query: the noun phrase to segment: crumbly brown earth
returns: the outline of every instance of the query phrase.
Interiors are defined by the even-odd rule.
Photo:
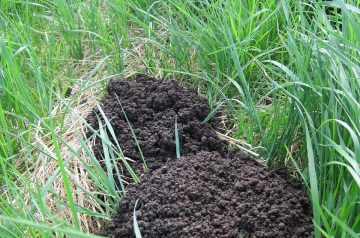
[[[114,80],[109,83],[107,99],[101,102],[102,109],[110,121],[125,156],[134,160],[133,166],[137,173],[144,173],[140,154],[125,116],[126,115],[134,131],[149,169],[142,178],[141,185],[129,185],[127,194],[120,203],[117,213],[110,224],[102,230],[100,234],[112,237],[134,237],[132,217],[135,201],[139,199],[136,215],[143,237],[292,237],[310,237],[312,233],[311,210],[306,193],[304,193],[299,184],[291,183],[264,166],[245,156],[237,156],[227,149],[227,144],[218,139],[215,132],[216,122],[202,123],[210,111],[205,99],[199,97],[195,90],[186,90],[175,81],[155,80],[142,75],[132,80]],[[175,129],[175,121],[177,117],[180,138],[181,158],[176,160]],[[97,109],[88,118],[88,122],[97,130],[98,126],[96,115],[101,115]],[[97,138],[94,150],[100,161],[103,155],[101,141]]]
[[[214,130],[215,124],[213,123],[204,124],[203,121],[211,111],[205,99],[198,96],[195,90],[186,90],[175,81],[163,81],[157,80],[143,76],[139,76],[133,80],[115,80],[111,81],[108,87],[108,97],[101,104],[102,109],[110,122],[123,152],[124,156],[136,161],[133,165],[134,169],[139,173],[143,172],[142,159],[131,131],[132,126],[148,167],[151,171],[161,166],[167,161],[176,158],[175,129],[175,121],[177,117],[178,131],[180,141],[181,155],[193,154],[199,151],[217,151],[223,153],[226,151],[226,144],[218,139]],[[97,108],[88,116],[88,122],[95,129],[99,128],[96,114],[101,118],[101,114]],[[97,157],[101,159],[103,156],[101,139],[97,138],[94,150]],[[131,124],[126,121],[125,114]]]
[[[154,172],[145,175],[140,185],[131,187],[119,206],[118,211],[109,225],[103,229],[102,234],[111,237],[134,237],[133,224],[132,219],[135,201],[139,199],[136,211],[136,215],[141,232],[144,237],[242,237],[290,237],[310,237],[312,233],[311,210],[308,202],[308,198],[299,185],[289,183],[272,171],[249,158],[240,158],[235,156],[223,157],[218,152],[200,152],[200,153],[183,157],[178,160],[170,162]]]

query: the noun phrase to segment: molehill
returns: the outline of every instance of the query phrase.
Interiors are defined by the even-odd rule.
[[[112,80],[108,87],[108,97],[101,102],[102,109],[110,121],[125,156],[135,161],[132,166],[138,174],[143,174],[140,184],[130,184],[127,188],[127,193],[119,205],[118,211],[111,222],[101,230],[99,234],[111,237],[135,237],[132,218],[136,199],[137,200],[136,215],[141,233],[143,237],[287,237],[311,237],[313,230],[311,208],[306,194],[299,183],[291,182],[247,156],[239,155],[228,149],[227,144],[217,138],[215,131],[218,123],[214,121],[203,123],[210,111],[206,100],[198,96],[195,90],[186,90],[175,81],[165,80],[156,80],[142,75],[130,80]],[[98,129],[97,115],[101,113],[95,108],[86,120],[96,129]],[[176,159],[175,121],[177,121],[180,140],[181,157]],[[103,154],[101,141],[97,139],[93,150],[101,162]],[[148,167],[145,171],[138,147],[130,130],[131,124]]]

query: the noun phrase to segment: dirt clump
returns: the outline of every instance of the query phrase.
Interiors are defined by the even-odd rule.
[[[132,166],[138,174],[143,174],[140,184],[131,184],[127,186],[127,193],[119,205],[118,211],[111,223],[99,233],[109,237],[135,237],[132,217],[136,200],[140,201],[135,212],[143,238],[162,237],[306,237],[311,237],[313,232],[311,208],[306,194],[300,185],[286,180],[275,172],[246,156],[240,156],[229,150],[226,143],[218,139],[215,132],[218,122],[202,123],[211,111],[206,101],[193,90],[186,90],[175,81],[167,80],[156,80],[142,75],[131,80],[112,80],[108,87],[108,97],[101,102],[101,108],[111,124],[115,134],[125,156],[135,161]],[[98,122],[101,112],[95,108],[86,120],[95,129],[99,129]],[[175,121],[177,121],[180,140],[181,158],[176,159]],[[102,143],[100,139],[95,140],[94,153],[101,162],[103,156]],[[149,169],[144,173],[141,155],[131,129],[132,128]],[[91,137],[90,131],[87,136]]]
[[[101,107],[112,126],[125,157],[135,160],[136,163],[131,165],[139,173],[144,172],[140,151],[131,132],[131,127],[134,131],[135,135],[147,164],[149,171],[160,167],[167,161],[176,158],[175,129],[175,121],[177,120],[180,141],[181,155],[193,154],[199,151],[217,151],[224,154],[227,151],[226,144],[218,139],[214,130],[216,123],[211,122],[205,124],[203,121],[211,111],[205,99],[199,96],[195,90],[187,90],[180,86],[176,81],[168,80],[158,80],[144,76],[139,76],[132,80],[111,80],[108,87],[108,97],[101,102]],[[101,118],[101,114],[98,109],[94,109],[87,119],[88,123],[95,129],[99,129],[97,115]],[[98,137],[95,142],[94,151],[96,156],[101,159],[103,155],[102,142]],[[114,141],[108,133],[112,143]],[[88,137],[93,134],[89,131]]]
[[[132,219],[135,201],[139,199],[135,214],[143,237],[235,237],[305,237],[311,237],[312,233],[311,209],[306,195],[299,186],[289,183],[272,171],[249,158],[241,158],[234,156],[226,158],[215,152],[201,152],[195,155],[190,155],[168,163],[157,170],[144,176],[140,185],[131,187],[119,206],[118,211],[109,225],[103,229],[102,234],[111,237],[134,237],[133,223]]]

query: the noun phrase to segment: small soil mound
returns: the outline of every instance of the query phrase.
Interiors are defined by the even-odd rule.
[[[139,226],[143,237],[239,237],[293,237],[310,237],[312,233],[311,210],[306,194],[302,191],[301,186],[290,184],[275,173],[251,159],[234,157],[225,158],[216,152],[201,152],[195,155],[186,156],[171,162],[157,170],[144,176],[141,185],[131,187],[120,205],[112,223],[103,230],[101,234],[111,237],[134,237],[134,233],[132,219],[135,201],[139,199],[136,214]]]
[[[128,191],[119,206],[118,212],[109,225],[102,230],[102,235],[113,237],[134,237],[132,218],[135,201],[140,198],[136,214],[143,237],[270,237],[310,237],[312,233],[311,211],[306,194],[302,190],[300,185],[290,183],[274,172],[249,158],[236,156],[227,147],[226,143],[218,139],[215,132],[217,122],[203,123],[210,111],[206,100],[198,96],[195,90],[186,90],[174,81],[157,80],[143,76],[130,80],[112,80],[108,87],[108,97],[101,102],[102,109],[110,122],[125,156],[135,161],[132,166],[138,174],[144,172],[140,153],[131,131],[133,129],[149,169],[142,178],[140,186],[132,184],[127,187]],[[93,128],[98,129],[98,118],[102,114],[95,108],[87,120]],[[176,160],[175,127],[176,119],[180,138],[181,158]],[[100,161],[103,156],[101,139],[96,139],[94,151]]]
[[[217,151],[222,153],[226,151],[226,144],[218,139],[214,131],[215,123],[204,124],[203,121],[211,111],[205,99],[198,96],[195,90],[186,90],[174,81],[157,80],[143,76],[139,76],[132,80],[114,80],[109,83],[108,90],[108,97],[101,102],[101,106],[106,116],[110,121],[119,143],[125,156],[137,162],[132,165],[137,172],[142,172],[142,159],[131,131],[132,126],[148,167],[151,170],[158,168],[170,159],[176,158],[175,130],[175,121],[177,120],[180,141],[181,155],[193,154],[199,151]],[[101,118],[101,114],[98,109],[94,109],[87,119],[88,123],[95,129],[99,128],[96,114]],[[103,153],[101,140],[98,138],[95,143],[94,151],[97,158],[102,158]],[[126,115],[130,123],[127,122],[125,115]],[[89,133],[88,137],[93,134]]]

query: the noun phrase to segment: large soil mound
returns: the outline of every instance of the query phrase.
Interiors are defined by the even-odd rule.
[[[312,230],[310,208],[307,197],[298,186],[289,183],[265,167],[248,158],[225,158],[216,152],[201,152],[195,155],[183,157],[176,161],[171,162],[151,174],[147,174],[140,185],[131,187],[119,207],[118,212],[110,225],[103,230],[103,234],[113,237],[134,237],[132,219],[135,201],[139,199],[136,215],[143,237],[240,237],[240,233],[245,237],[310,237]]]
[[[195,90],[186,90],[174,81],[166,81],[140,76],[132,80],[112,80],[108,88],[108,96],[101,104],[103,110],[110,121],[125,156],[134,160],[133,166],[138,173],[144,173],[141,157],[125,116],[126,115],[134,131],[149,169],[142,178],[141,185],[128,185],[128,192],[120,204],[118,212],[111,223],[101,231],[101,234],[111,237],[134,237],[132,218],[135,201],[140,198],[137,210],[137,217],[143,237],[237,237],[241,234],[245,237],[310,237],[312,232],[311,211],[307,197],[299,185],[290,183],[272,171],[249,158],[236,156],[227,149],[227,144],[218,139],[215,132],[217,122],[203,123],[210,110],[205,99],[199,97]],[[175,129],[175,121],[177,117],[182,158],[176,160]],[[101,115],[96,108],[88,118],[88,122],[97,130],[98,126],[96,115]],[[98,138],[94,150],[100,161],[103,155],[101,142]]]

